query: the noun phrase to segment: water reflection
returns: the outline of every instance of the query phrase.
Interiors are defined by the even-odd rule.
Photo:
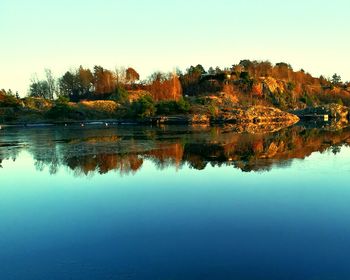
[[[93,175],[97,173],[105,174],[111,171],[116,171],[123,175],[136,173],[141,168],[146,160],[152,161],[159,169],[171,167],[179,169],[185,164],[194,169],[203,170],[209,164],[213,166],[231,166],[247,172],[254,171],[267,171],[276,166],[288,166],[293,159],[303,159],[315,152],[323,152],[330,149],[335,154],[340,151],[340,146],[350,144],[350,128],[335,130],[324,128],[310,128],[300,125],[274,132],[253,134],[245,132],[240,133],[233,127],[194,127],[180,126],[158,127],[116,127],[107,129],[103,128],[51,128],[9,129],[1,132],[0,145],[0,165],[5,160],[16,160],[22,151],[27,151],[34,160],[36,169],[40,171],[48,168],[51,174],[55,174],[61,167],[66,167],[77,176]]]

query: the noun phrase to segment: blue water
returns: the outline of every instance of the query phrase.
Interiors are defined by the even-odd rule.
[[[338,143],[338,153],[332,153],[332,148],[313,152],[302,159],[289,159],[280,163],[274,162],[269,169],[247,172],[228,164],[208,164],[201,170],[194,168],[187,161],[160,165],[144,153],[152,143],[174,144],[176,133],[171,133],[172,137],[135,138],[136,146],[146,147],[135,153],[142,159],[142,165],[136,172],[122,172],[117,168],[101,174],[98,169],[83,173],[61,162],[54,173],[48,164],[41,164],[33,150],[37,149],[41,154],[46,144],[60,156],[78,142],[57,141],[73,137],[74,132],[59,132],[50,130],[49,134],[46,130],[1,132],[3,143],[17,143],[12,148],[7,145],[0,146],[3,156],[0,171],[0,280],[93,279],[262,279],[274,280],[287,279],[350,279],[350,267],[348,255],[350,251],[350,147]],[[125,134],[137,135],[138,129],[131,132],[106,132],[124,136],[125,142],[130,140]],[[182,131],[187,143],[197,140],[200,134],[190,135]],[[98,147],[107,147],[96,141],[87,142],[82,145],[95,147],[98,154]],[[101,134],[101,131],[91,131],[88,135]],[[75,137],[83,137],[80,131]],[[184,142],[184,137],[180,137],[180,143]]]

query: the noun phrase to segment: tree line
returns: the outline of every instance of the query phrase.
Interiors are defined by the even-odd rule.
[[[51,70],[45,69],[45,79],[39,80],[35,75],[31,81],[28,94],[31,97],[38,97],[52,100],[55,98],[64,97],[69,99],[70,101],[77,102],[83,99],[92,100],[99,100],[108,99],[116,95],[118,96],[121,91],[134,90],[147,90],[151,93],[154,100],[178,100],[182,94],[182,90],[179,78],[175,73],[169,73],[155,72],[146,81],[140,81],[140,74],[133,68],[117,68],[113,70],[106,69],[101,66],[94,66],[93,70],[81,66],[77,69],[68,71],[56,80],[53,76]]]
[[[266,89],[262,86],[261,81],[270,78],[285,82],[287,90],[290,94],[292,99],[311,99],[310,95],[332,91],[335,87],[347,91],[350,86],[349,82],[343,82],[338,74],[334,74],[331,78],[320,77],[316,78],[303,70],[294,71],[290,64],[283,62],[273,64],[268,61],[259,61],[246,59],[223,69],[219,67],[210,67],[206,70],[201,64],[187,68],[184,72],[177,70],[172,73],[155,72],[145,80],[141,80],[138,72],[132,67],[126,68],[120,67],[112,70],[96,65],[91,69],[81,66],[75,69],[67,71],[60,77],[54,77],[51,70],[45,69],[45,78],[40,80],[36,74],[31,79],[27,96],[53,100],[59,98],[64,98],[75,103],[81,100],[95,100],[114,99],[118,101],[130,98],[129,93],[135,91],[147,91],[154,101],[179,100],[184,96],[201,96],[218,92],[227,92],[231,93],[238,92],[243,96],[261,98],[266,98]],[[0,95],[5,96],[19,97],[16,92],[1,90]],[[281,98],[277,95],[270,98],[275,99]]]

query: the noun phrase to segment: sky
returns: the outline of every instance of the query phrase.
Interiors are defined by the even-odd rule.
[[[350,4],[349,0],[229,0],[171,0],[0,0],[0,88],[11,89],[25,96],[34,73],[43,78],[45,68],[51,69],[56,77],[81,65],[92,68],[95,64],[110,69],[121,66],[134,68],[141,74],[141,79],[145,79],[154,71],[171,71],[176,67],[184,70],[191,65],[202,64],[205,68],[218,66],[223,67],[239,63],[240,59],[268,60],[274,63],[283,61],[291,64],[295,70],[303,69],[315,76],[323,75],[329,77],[336,73],[340,74],[344,82],[350,80],[350,22],[349,18]]]

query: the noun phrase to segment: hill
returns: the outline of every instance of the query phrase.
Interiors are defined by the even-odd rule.
[[[27,97],[21,98],[10,90],[0,90],[0,122],[4,123],[13,122],[31,122],[108,119],[145,119],[157,116],[167,116],[190,115],[196,118],[216,119],[231,118],[227,115],[237,111],[237,107],[244,111],[253,106],[273,107],[284,111],[301,110],[336,103],[340,105],[350,106],[350,84],[342,82],[339,75],[334,74],[332,78],[314,77],[303,70],[294,71],[291,65],[282,62],[274,65],[267,61],[259,61],[241,60],[239,63],[223,69],[210,67],[207,71],[201,65],[191,66],[183,73],[179,71],[172,73],[155,72],[146,80],[140,82],[140,77],[136,70],[132,68],[111,70],[105,69],[100,66],[95,66],[93,70],[86,69],[81,66],[77,69],[68,71],[61,77],[54,78],[50,70],[46,70],[46,78],[42,80],[33,80],[30,85]]]

